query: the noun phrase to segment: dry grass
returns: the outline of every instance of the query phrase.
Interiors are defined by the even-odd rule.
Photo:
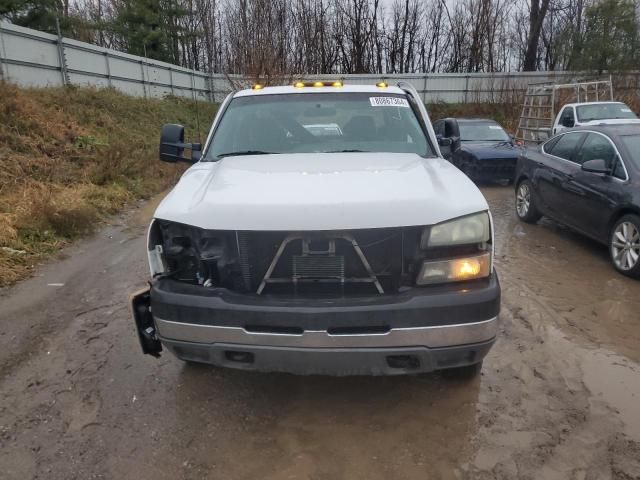
[[[0,83],[0,286],[8,285],[26,276],[39,260],[74,239],[91,231],[108,215],[115,213],[132,200],[148,197],[166,188],[175,181],[184,167],[160,163],[157,159],[157,144],[161,125],[168,122],[185,124],[188,133],[196,134],[195,107],[191,101],[175,98],[160,100],[137,99],[111,90],[81,89],[77,88],[28,90]],[[199,103],[201,125],[209,125],[215,110],[214,105]]]

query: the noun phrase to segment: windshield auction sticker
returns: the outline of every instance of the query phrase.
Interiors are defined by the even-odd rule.
[[[381,106],[400,107],[404,107],[409,108],[409,104],[407,100],[408,99],[396,97],[369,97],[370,102],[372,106],[377,107]]]

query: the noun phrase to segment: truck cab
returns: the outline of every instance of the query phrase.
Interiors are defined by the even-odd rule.
[[[556,117],[552,129],[552,136],[566,129],[584,126],[620,124],[640,123],[640,120],[632,110],[625,104],[621,102],[584,102],[580,103],[565,104]]]

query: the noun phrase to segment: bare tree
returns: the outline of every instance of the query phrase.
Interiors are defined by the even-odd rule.
[[[538,52],[539,42],[542,30],[543,24],[549,8],[550,0],[530,0],[529,25],[529,29],[526,49],[524,57],[523,68],[524,71],[533,71],[537,69],[538,63]]]

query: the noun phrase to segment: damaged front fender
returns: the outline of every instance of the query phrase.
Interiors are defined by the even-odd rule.
[[[150,303],[150,288],[146,287],[130,295],[130,305],[135,325],[142,350],[144,354],[148,354],[158,358],[162,350],[162,345],[156,334],[156,329],[151,312]]]

